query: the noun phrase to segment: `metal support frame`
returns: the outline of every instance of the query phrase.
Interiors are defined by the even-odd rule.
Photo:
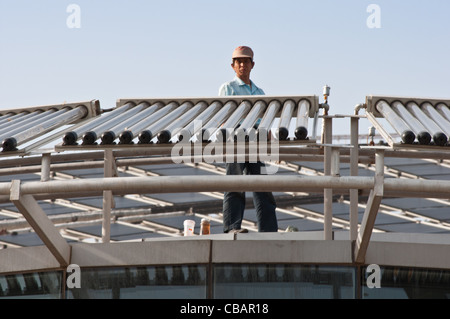
[[[44,182],[50,180],[50,174],[51,158],[51,154],[49,153],[46,153],[42,154],[41,173],[41,181]]]
[[[111,215],[111,211],[114,206],[114,200],[113,195],[111,190],[103,190],[103,210],[102,233],[102,242],[106,243],[110,242],[110,231]],[[105,150],[104,159],[104,177],[106,178],[115,176],[112,174],[115,170],[115,165],[112,150]]]
[[[62,236],[49,218],[38,204],[32,195],[21,194],[21,185],[19,180],[13,180],[11,183],[11,188],[10,195],[11,201],[18,209],[35,231],[62,267],[63,266],[67,266],[70,260],[71,248],[67,241]]]
[[[324,144],[326,145],[324,148],[324,172],[325,176],[331,176],[332,160],[332,147],[330,146],[332,142],[332,117],[323,117],[324,125]],[[332,206],[333,188],[325,188],[324,191],[324,240],[332,240]]]
[[[351,117],[351,144],[353,147],[350,151],[350,176],[358,176],[358,166],[359,150],[358,141],[359,121],[359,117]],[[356,240],[357,236],[358,226],[358,206],[359,198],[357,189],[350,189],[350,214],[349,218],[350,222],[350,240]]]
[[[366,207],[358,236],[356,241],[355,250],[355,261],[358,263],[364,263],[366,253],[375,223],[376,217],[383,197],[384,185],[384,150],[377,150],[376,155],[376,164],[375,183],[374,187],[370,192],[369,198]]]

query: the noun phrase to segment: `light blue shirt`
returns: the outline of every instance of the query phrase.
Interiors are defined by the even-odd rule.
[[[264,91],[258,87],[251,81],[251,86],[242,81],[241,79],[236,76],[233,80],[225,83],[220,87],[219,92],[219,96],[242,95],[265,95]]]

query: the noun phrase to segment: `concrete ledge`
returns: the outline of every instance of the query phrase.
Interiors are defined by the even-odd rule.
[[[136,265],[175,264],[204,263],[209,263],[210,245],[210,240],[175,240],[171,241],[160,241],[133,243],[84,244],[74,244],[72,247],[72,258],[71,262],[82,267],[113,266]]]
[[[221,242],[213,242],[212,253],[212,262],[215,263],[334,263],[352,264],[352,245],[350,241],[300,240],[261,240],[257,241],[249,239],[249,240],[241,239],[233,242],[219,241]]]
[[[353,242],[345,239],[345,233],[340,240],[322,240],[323,232],[295,232],[293,233],[267,233],[223,234],[203,236],[161,238],[140,242],[100,243],[96,244],[80,243],[71,244],[71,256],[70,263],[85,267],[109,267],[159,265],[244,263],[283,263],[324,264],[358,266],[353,261]],[[393,266],[450,269],[449,241],[436,241],[449,236],[441,237],[437,235],[419,236],[404,234],[375,234],[368,247],[365,264],[377,264],[381,266]],[[55,270],[64,270],[44,245],[35,247],[15,248],[0,250],[0,274]],[[422,243],[412,243],[407,240],[422,240]],[[398,241],[384,241],[389,239]]]
[[[420,267],[429,268],[450,269],[450,263],[449,244],[420,244],[384,242],[379,242],[371,241],[368,248],[365,260],[365,264],[374,264],[390,266]]]
[[[34,246],[36,247],[13,248],[0,250],[0,274],[6,273],[36,271],[56,269],[60,268],[60,264],[54,257],[46,246]]]

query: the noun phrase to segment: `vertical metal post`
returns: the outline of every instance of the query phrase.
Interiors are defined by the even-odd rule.
[[[355,117],[351,117],[351,144],[353,147],[350,151],[350,172],[351,176],[358,176],[358,166],[359,148],[358,144],[359,124],[359,118]],[[356,240],[357,236],[358,228],[358,206],[359,198],[357,189],[350,189],[350,214],[349,218],[350,222],[350,240]]]
[[[110,228],[111,216],[112,204],[113,200],[112,191],[108,190],[103,190],[103,210],[102,233],[102,243],[106,243],[110,242]],[[104,155],[104,177],[113,177],[113,160],[114,162],[113,154],[111,149],[106,149]]]
[[[323,140],[325,145],[324,150],[324,172],[326,176],[331,176],[332,148],[330,145],[332,142],[332,118],[327,116],[323,116],[324,125]],[[332,240],[332,202],[333,190],[325,188],[324,191],[324,240]]]
[[[340,176],[340,148],[338,147],[332,147],[331,154],[331,176],[338,177]]]
[[[44,182],[49,180],[50,178],[50,169],[51,157],[50,153],[44,153],[43,155],[42,153],[41,170],[41,181]]]

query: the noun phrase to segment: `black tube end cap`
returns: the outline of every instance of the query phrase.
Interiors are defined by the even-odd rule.
[[[11,137],[10,138],[6,138],[2,143],[3,151],[12,151],[17,150],[16,145],[17,147],[17,142],[15,138]]]
[[[63,145],[75,145],[78,138],[78,135],[74,132],[73,131],[65,134],[63,138]]]
[[[103,144],[113,144],[114,141],[116,137],[115,133],[111,131],[106,131],[108,132],[104,132],[101,137],[102,143]]]
[[[296,128],[294,133],[296,138],[299,140],[304,140],[306,139],[308,134],[308,130],[305,127],[301,126]]]
[[[131,131],[123,131],[119,136],[119,143],[122,144],[131,144],[133,139],[133,135]]]
[[[157,136],[159,142],[162,143],[168,143],[170,141],[171,137],[171,132],[167,130],[162,130],[164,131],[159,132]]]
[[[139,137],[139,143],[144,144],[149,144],[151,140],[153,135],[151,131],[147,130],[140,132],[138,139]]]
[[[415,139],[415,135],[412,131],[406,130],[408,131],[404,131],[401,136],[402,140],[405,144],[413,144]]]
[[[287,140],[289,133],[288,129],[284,127],[279,127],[277,131],[277,135],[279,140]]]
[[[83,135],[83,145],[90,145],[94,144],[97,139],[97,134],[91,130]]]
[[[435,144],[439,146],[445,146],[448,140],[447,136],[444,133],[440,132],[433,135],[433,140]]]
[[[418,133],[417,138],[419,142],[419,144],[424,145],[426,145],[430,144],[431,140],[431,135],[427,132],[423,131],[423,132]]]

